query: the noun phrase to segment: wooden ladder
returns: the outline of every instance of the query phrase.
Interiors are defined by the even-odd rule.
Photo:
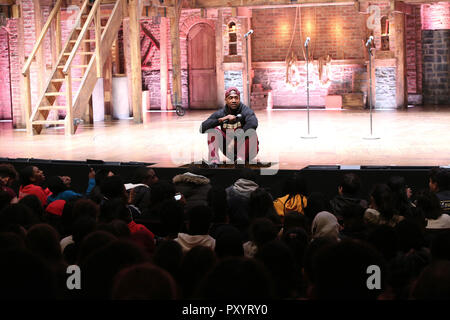
[[[40,134],[45,126],[54,125],[63,125],[65,129],[65,134],[70,135],[74,134],[86,109],[98,78],[102,76],[102,68],[108,55],[121,24],[123,15],[123,0],[96,0],[92,4],[89,0],[85,0],[79,12],[73,28],[62,50],[58,54],[58,59],[45,85],[43,91],[38,98],[35,108],[31,110],[30,66],[53,20],[60,21],[60,12],[62,0],[58,0],[41,32],[37,42],[22,71],[25,82],[26,106],[26,117],[27,131],[29,135]],[[65,111],[65,119],[57,120],[48,119],[51,110]],[[115,4],[112,13],[107,15],[102,13],[102,3],[110,8],[110,4]],[[108,17],[106,25],[101,26],[102,18]],[[92,29],[95,39],[89,39]],[[78,90],[74,90],[74,83],[78,83]]]

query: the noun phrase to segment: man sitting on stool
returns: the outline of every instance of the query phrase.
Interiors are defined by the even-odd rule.
[[[223,152],[228,159],[241,165],[255,158],[259,150],[259,143],[256,132],[258,121],[252,109],[240,102],[240,92],[236,87],[230,87],[225,94],[225,107],[215,112],[206,120],[201,124],[200,133],[208,133],[208,162],[211,167],[217,167],[220,161],[219,150]]]

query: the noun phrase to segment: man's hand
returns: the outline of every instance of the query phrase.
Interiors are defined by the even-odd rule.
[[[60,176],[61,180],[63,181],[64,185],[66,185],[67,188],[70,188],[71,182],[71,178],[67,176]]]
[[[222,123],[227,120],[230,122],[234,122],[236,120],[236,116],[232,115],[228,115],[224,117],[218,119],[220,123]]]

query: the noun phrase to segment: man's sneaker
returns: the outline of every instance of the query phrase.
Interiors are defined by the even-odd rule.
[[[211,163],[207,166],[212,169],[216,169],[220,167],[219,166],[218,163],[214,162]]]

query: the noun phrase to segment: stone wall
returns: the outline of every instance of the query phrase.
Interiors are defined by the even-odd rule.
[[[375,108],[386,109],[396,109],[396,67],[375,67],[376,85],[376,90],[375,94],[376,99]]]
[[[450,30],[422,30],[423,48],[423,86],[424,104],[449,104],[450,100],[450,79],[449,72],[450,50]]]
[[[241,93],[241,99],[243,99],[243,87],[244,83],[243,78],[242,71],[225,71],[224,74],[224,88],[225,90],[231,87],[235,87],[239,89]]]

